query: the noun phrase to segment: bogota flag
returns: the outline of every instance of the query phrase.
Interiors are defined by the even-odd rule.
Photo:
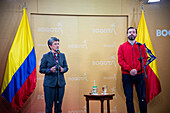
[[[1,90],[1,94],[10,104],[11,102],[12,107],[19,111],[31,94],[34,90],[36,86],[36,59],[33,41],[32,37],[29,23],[25,8],[23,10],[23,15],[18,29],[9,53],[7,62],[6,67],[4,78]]]
[[[138,35],[136,39],[136,41],[137,41],[145,45],[146,50],[149,58],[148,59],[145,68],[146,66],[147,79],[145,79],[146,83],[146,99],[147,103],[152,100],[155,96],[159,94],[161,91],[160,81],[158,73],[156,57],[154,52],[152,44],[150,38],[147,26],[143,12],[142,10],[141,15],[141,16],[138,27]]]

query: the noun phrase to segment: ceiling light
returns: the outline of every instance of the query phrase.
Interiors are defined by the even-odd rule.
[[[159,2],[161,1],[159,0],[148,0],[148,3]]]

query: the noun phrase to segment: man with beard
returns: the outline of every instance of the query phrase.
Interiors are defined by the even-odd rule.
[[[139,103],[140,113],[147,113],[147,105],[145,97],[145,82],[143,66],[141,69],[141,65],[139,59],[141,56],[140,57],[139,45],[140,47],[143,58],[144,65],[146,64],[147,60],[147,55],[145,47],[141,44],[135,40],[135,39],[137,35],[137,29],[133,27],[129,27],[127,30],[127,33],[128,41],[119,46],[118,53],[118,62],[121,67],[122,73],[122,78],[124,93],[126,97],[126,102],[127,112],[130,113],[135,113],[133,101],[133,84],[135,84],[135,86]]]

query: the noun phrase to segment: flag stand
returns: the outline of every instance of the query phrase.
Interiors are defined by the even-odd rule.
[[[143,58],[141,51],[141,50],[140,46],[142,45],[138,45],[139,47],[139,49],[141,57],[139,59],[141,66],[141,70],[142,72],[142,64],[144,69],[144,75],[142,73],[141,71],[141,77],[140,76],[141,82],[141,87],[142,97],[142,101],[144,101],[143,94],[143,86],[142,75],[143,77],[145,74],[146,79],[147,77],[144,65]]]
[[[59,74],[60,70],[59,63],[60,56],[59,58],[59,53],[57,52],[58,63],[56,64],[58,64],[57,68],[58,68],[57,72],[58,70],[57,79],[57,113],[59,113],[59,102],[60,104],[59,97]]]

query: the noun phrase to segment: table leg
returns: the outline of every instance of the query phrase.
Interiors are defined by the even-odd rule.
[[[99,100],[101,101],[101,113],[104,113],[103,104],[104,100],[103,99]]]
[[[110,104],[108,99],[107,102],[107,113],[110,113]]]
[[[87,106],[86,104],[87,109],[87,113],[89,113],[89,100],[86,100],[86,102]]]

